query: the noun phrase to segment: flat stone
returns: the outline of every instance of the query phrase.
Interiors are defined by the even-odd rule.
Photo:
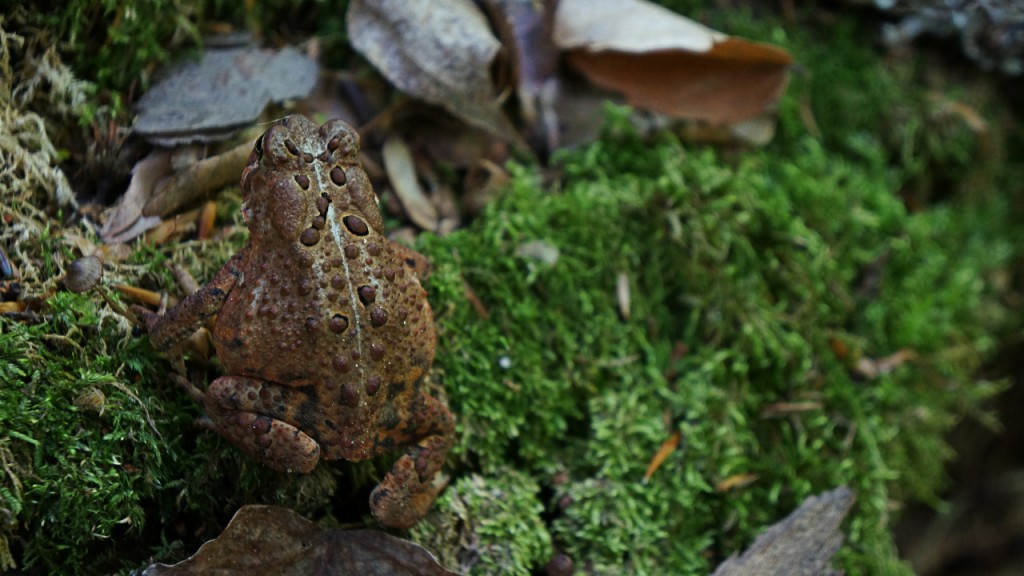
[[[294,48],[288,47],[278,50],[243,47],[219,48],[210,46],[197,58],[187,58],[176,63],[143,95],[138,104],[138,116],[133,131],[156,145],[168,146],[225,139],[236,131],[255,122],[269,103],[302,98],[309,95],[317,82],[318,64]]]

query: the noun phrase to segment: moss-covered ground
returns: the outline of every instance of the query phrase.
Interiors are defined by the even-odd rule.
[[[1002,335],[1019,328],[1005,278],[1021,247],[1013,222],[1024,163],[1019,142],[1000,132],[998,103],[988,91],[933,77],[922,58],[885,59],[871,47],[871,34],[847,17],[825,34],[812,26],[733,15],[715,23],[719,28],[784,45],[801,65],[780,107],[779,133],[764,149],[740,151],[685,145],[670,133],[644,139],[632,129],[626,110],[610,107],[601,139],[584,148],[555,155],[550,168],[515,163],[507,190],[468,226],[445,238],[424,234],[417,241],[436,269],[427,286],[441,338],[433,376],[459,417],[459,444],[449,462],[450,486],[429,517],[409,533],[450,566],[478,574],[536,574],[555,552],[569,556],[580,574],[704,574],[810,495],[847,483],[859,494],[838,563],[850,574],[910,574],[893,545],[891,526],[904,501],[937,502],[949,451],[942,437],[962,417],[985,418],[983,404],[1000,386],[977,375]],[[4,245],[14,262],[33,271],[24,291],[38,306],[32,314],[0,318],[0,572],[101,573],[181,559],[219,532],[238,505],[257,502],[280,503],[326,523],[366,518],[366,495],[390,460],[360,465],[332,462],[303,478],[265,471],[192,423],[200,410],[165,377],[169,365],[97,296],[69,294],[57,281],[77,254],[70,236],[93,237],[86,227],[33,210],[12,191],[4,191]],[[245,239],[231,200],[224,219],[235,231],[220,240],[157,249],[138,246],[127,262],[109,268],[107,282],[173,286],[162,264],[173,259],[204,279]],[[679,445],[648,479],[643,476],[660,445],[678,435]]]

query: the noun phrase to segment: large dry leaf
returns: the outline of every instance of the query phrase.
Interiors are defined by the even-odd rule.
[[[401,90],[427,102],[441,106],[454,115],[507,141],[519,143],[521,139],[501,109],[501,104],[496,96],[490,72],[492,63],[501,46],[492,33],[484,15],[471,0],[421,0],[409,1],[387,0],[353,0],[349,5],[347,24],[352,46],[378,68],[385,77]]]
[[[218,155],[195,162],[177,171],[157,184],[153,196],[144,206],[142,212],[143,216],[168,216],[228,185],[237,182],[246,164],[247,159],[253,147],[251,142],[246,141]]]
[[[484,4],[509,57],[518,99],[520,115],[526,134],[535,151],[546,154],[559,146],[559,119],[554,110],[554,104],[559,93],[559,79],[557,75],[560,53],[553,41],[554,16],[557,0],[484,0]]]
[[[561,0],[555,16],[555,44],[568,52],[568,61],[596,85],[623,93],[630,104],[675,117],[698,119],[714,123],[732,124],[770,112],[788,82],[788,69],[793,60],[786,51],[769,45],[729,37],[642,0]]]
[[[554,37],[556,45],[563,50],[583,49],[594,51],[612,50],[621,52],[640,53],[663,50],[684,50],[694,52],[705,52],[711,49],[715,42],[725,40],[727,36],[681,16],[663,7],[640,0],[560,0],[556,11]]]
[[[355,574],[373,576],[450,576],[454,574],[441,567],[427,551],[418,545],[391,536],[381,531],[325,529],[288,509],[276,506],[250,505],[240,509],[219,537],[205,544],[190,558],[172,566],[154,564],[143,572],[144,576],[180,576],[196,574],[301,576],[314,575],[323,576]]]
[[[158,148],[136,163],[132,170],[132,177],[127,190],[99,233],[108,242],[128,241],[160,223],[158,218],[143,218],[142,210],[152,197],[153,191],[159,181],[167,176],[171,169],[171,154],[170,150]]]
[[[539,120],[541,101],[547,85],[556,74],[559,55],[552,38],[555,0],[485,0],[484,4],[499,35],[510,56],[523,118],[529,125],[535,125]]]
[[[129,188],[101,230],[101,235],[107,243],[127,242],[161,224],[162,219],[212,194],[227,185],[237,181],[252,147],[251,143],[247,142],[216,156],[192,162],[172,173],[173,153],[170,149],[156,148],[135,166]]]

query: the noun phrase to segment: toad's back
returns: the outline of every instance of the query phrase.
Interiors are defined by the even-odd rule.
[[[321,442],[330,458],[332,447],[348,443],[351,452],[353,436],[367,439],[357,451],[372,455],[372,438],[365,438],[367,427],[397,426],[409,404],[419,402],[419,383],[428,371],[434,355],[435,335],[430,308],[416,274],[422,260],[414,252],[383,237],[375,196],[358,161],[358,139],[347,125],[337,120],[319,127],[302,117],[292,117],[270,128],[258,145],[243,176],[243,211],[252,235],[240,264],[240,278],[220,311],[214,329],[214,344],[227,372],[279,384],[281,413],[268,415],[289,420]],[[348,460],[361,455],[345,453]]]

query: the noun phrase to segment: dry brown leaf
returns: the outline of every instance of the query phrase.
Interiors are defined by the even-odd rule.
[[[203,206],[200,212],[198,220],[198,230],[197,237],[204,240],[211,238],[216,219],[216,203],[208,200]]]
[[[427,197],[419,182],[416,171],[415,163],[409,148],[399,136],[391,135],[384,143],[382,149],[382,157],[389,180],[409,218],[424,230],[436,231],[440,222],[437,210]]]
[[[486,206],[501,195],[511,178],[510,174],[501,166],[486,159],[482,160],[469,168],[463,181],[463,188],[462,203],[468,213],[473,214],[480,214]]]
[[[158,183],[152,196],[143,207],[142,212],[143,216],[168,216],[229,184],[238,181],[252,147],[252,143],[247,141],[221,154],[191,164]]]
[[[166,149],[156,149],[135,166],[129,188],[102,229],[101,235],[106,243],[127,242],[161,225],[175,227],[175,223],[167,224],[162,219],[237,180],[243,169],[252,144],[247,142],[226,152],[204,160],[190,162],[178,170],[175,165],[179,163],[178,159],[188,154],[190,149],[182,148],[174,151]],[[158,232],[157,237],[164,235]]]
[[[157,182],[168,174],[171,169],[171,151],[164,149],[155,149],[133,167],[131,180],[128,188],[121,200],[101,230],[100,235],[106,242],[116,242],[123,235],[135,227],[142,216],[142,209],[150,199]],[[142,233],[145,229],[135,231],[135,235]],[[155,225],[160,221],[156,220],[149,227]]]
[[[194,209],[187,212],[179,214],[165,220],[159,221],[159,224],[146,231],[144,237],[146,243],[159,246],[165,244],[170,241],[181,238],[196,231],[198,226],[199,209]],[[148,218],[158,218],[154,216]]]
[[[642,0],[564,0],[559,3],[555,23],[555,43],[568,52],[568,61],[596,85],[624,93],[629,104],[679,118],[693,118],[715,123],[732,124],[770,112],[788,82],[788,69],[793,59],[786,51],[769,45],[729,37]]]
[[[116,284],[111,287],[118,291],[124,296],[151,306],[155,307],[159,305],[162,297],[160,293],[133,286],[122,284]]]
[[[902,349],[890,355],[877,359],[865,357],[858,359],[854,366],[854,371],[865,378],[873,380],[883,375],[888,374],[897,368],[908,362],[917,359],[917,354],[912,350],[906,349]]]
[[[19,301],[0,302],[0,314],[22,313],[27,307],[27,303],[19,300]]]
[[[723,493],[731,491],[735,489],[746,487],[756,481],[760,475],[753,473],[739,473],[730,476],[717,483],[715,487],[716,492]]]
[[[436,0],[429,2],[404,2],[396,0],[353,0],[349,5],[347,18],[348,32],[353,47],[362,54],[399,89],[427,102],[441,106],[454,115],[509,142],[521,144],[521,139],[503,112],[490,75],[491,65],[501,46],[490,30],[487,18],[471,0]]]
[[[424,548],[379,531],[329,529],[323,528],[288,509],[276,506],[250,505],[240,509],[220,536],[204,545],[190,558],[172,566],[153,564],[143,572],[144,576],[207,574],[270,575],[319,575],[323,576],[356,574],[372,576],[446,576],[455,574],[442,568]]]
[[[648,466],[642,479],[642,483],[647,483],[652,476],[661,466],[664,462],[678,447],[681,441],[681,432],[677,430],[667,439],[663,442],[650,461]]]
[[[556,2],[552,0],[485,0],[483,4],[487,10],[498,34],[510,57],[522,118],[536,136],[541,138],[549,148],[554,144],[549,136],[557,133],[557,126],[553,124],[554,116],[550,112],[550,95],[553,91],[559,58],[559,53],[553,42],[554,9]]]

